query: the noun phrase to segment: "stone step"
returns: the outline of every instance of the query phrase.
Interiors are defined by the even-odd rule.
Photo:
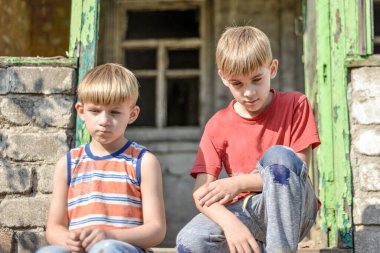
[[[345,249],[329,248],[325,248],[323,249],[300,249],[299,248],[298,253],[353,253],[353,250],[351,249]],[[153,252],[156,253],[176,253],[176,252],[175,248],[152,248]]]

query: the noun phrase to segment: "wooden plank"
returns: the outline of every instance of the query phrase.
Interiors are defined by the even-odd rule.
[[[187,49],[198,48],[202,45],[202,40],[199,38],[187,38],[185,39],[151,39],[137,40],[133,40],[123,41],[121,45],[123,49],[138,49],[153,48],[157,48],[161,45],[169,49]]]
[[[100,0],[86,0],[88,1],[83,1],[81,13],[75,9],[73,15],[80,15],[81,17],[80,34],[79,41],[75,38],[76,45],[74,49],[79,50],[79,59],[78,84],[83,78],[88,71],[95,66],[96,58],[96,48],[98,35],[99,11]],[[75,142],[76,146],[86,143],[90,142],[90,136],[86,128],[81,119],[77,115],[76,132],[76,140]],[[74,22],[72,29],[78,29],[78,24],[76,23],[79,18],[72,17],[72,22]],[[72,3],[72,9],[73,9],[79,6],[78,0],[74,0]],[[75,37],[78,36],[77,31],[70,33],[75,35]],[[70,41],[74,43],[74,39],[70,37]]]
[[[165,72],[167,61],[167,54],[166,50],[163,46],[159,46],[157,52],[157,62],[158,70],[157,85],[156,90],[157,88],[156,105],[156,126],[159,128],[166,126],[167,114],[167,86],[166,81]]]
[[[320,172],[319,179],[319,195],[322,202],[322,206],[320,212],[322,224],[321,225],[322,230],[328,235],[328,241],[333,244],[336,240],[335,221],[335,213],[334,198],[331,193],[335,191],[334,178],[333,156],[334,152],[333,147],[333,133],[332,110],[331,74],[330,64],[331,60],[330,49],[330,40],[329,5],[329,0],[316,1],[316,42],[317,72],[316,76],[318,89],[316,98],[318,125],[321,139],[323,143],[317,150],[317,164]]]
[[[0,67],[19,66],[53,66],[77,68],[77,58],[69,58],[63,57],[57,56],[59,57],[0,57]]]
[[[352,44],[357,43],[357,33],[346,33],[347,27],[353,27],[358,22],[349,15],[356,11],[347,11],[347,9],[356,10],[355,4],[351,3],[350,5],[345,6],[345,0],[335,0],[330,2],[330,35],[332,39],[330,42],[331,58],[331,73],[334,73],[331,80],[332,94],[333,130],[334,166],[335,200],[334,198],[335,216],[336,241],[330,246],[335,246],[339,248],[353,248],[352,233],[352,221],[351,212],[352,200],[351,191],[352,187],[351,182],[350,145],[349,119],[348,112],[347,89],[347,70],[345,64],[346,57],[349,52],[352,54],[357,52],[357,47],[354,47],[355,52],[351,50]]]
[[[70,31],[69,49],[68,56],[70,57],[79,57],[79,45],[80,37],[82,26],[82,0],[72,0],[71,6],[71,10]]]

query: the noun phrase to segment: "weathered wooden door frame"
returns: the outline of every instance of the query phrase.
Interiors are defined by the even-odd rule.
[[[99,20],[100,0],[72,0],[71,13],[70,36],[69,53],[68,51],[69,57],[78,59],[78,83],[82,80],[87,71],[95,66],[96,62],[96,53],[99,25]],[[76,137],[75,146],[89,142],[90,137],[81,119],[77,115],[76,124]]]
[[[317,156],[314,168],[318,173],[313,172],[318,178],[318,191],[322,204],[320,212],[321,220],[321,227],[326,236],[328,246],[343,248],[353,248],[352,213],[352,189],[350,155],[350,136],[347,94],[349,68],[356,62],[366,61],[372,53],[372,19],[371,14],[372,0],[358,0],[354,1],[336,0],[303,0],[304,38],[305,90],[313,105],[319,128],[322,144],[317,150]]]

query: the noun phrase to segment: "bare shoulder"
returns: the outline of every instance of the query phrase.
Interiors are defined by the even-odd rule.
[[[141,163],[141,180],[143,185],[145,186],[148,184],[161,184],[162,182],[162,174],[160,164],[158,159],[155,155],[148,151],[143,155]]]
[[[161,171],[160,164],[158,158],[152,153],[148,151],[142,156],[141,165],[141,169],[144,170],[157,170]]]

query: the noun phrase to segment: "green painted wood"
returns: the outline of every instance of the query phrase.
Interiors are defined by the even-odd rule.
[[[357,22],[357,18],[348,15],[358,13],[354,2],[347,3],[345,0],[334,0],[330,2],[330,23],[331,27],[330,32],[331,67],[332,79],[332,106],[334,130],[333,140],[334,158],[334,169],[335,197],[334,202],[336,215],[335,215],[337,234],[334,244],[339,247],[347,247],[352,248],[352,226],[351,209],[352,203],[351,188],[352,190],[351,181],[350,146],[349,118],[348,116],[347,85],[347,76],[348,72],[345,64],[348,53],[357,53],[358,43],[358,38],[356,34],[351,32],[346,32],[350,26],[352,29]]]
[[[55,57],[0,57],[0,67],[19,66],[50,66],[71,67],[76,68],[77,66],[77,58]]]
[[[374,39],[374,35],[373,26],[374,26],[373,21],[373,15],[372,17],[373,11],[373,0],[364,0],[365,4],[365,11],[366,15],[365,19],[366,25],[366,40],[367,44],[366,45],[367,51],[367,55],[369,55],[373,54],[374,47],[373,43]]]
[[[328,236],[328,245],[332,242],[336,241],[335,220],[335,214],[334,199],[331,194],[335,189],[334,181],[333,158],[334,154],[333,145],[333,132],[332,109],[331,74],[330,64],[331,60],[330,49],[330,36],[329,32],[330,28],[329,17],[329,4],[328,0],[316,1],[316,51],[317,65],[316,85],[318,86],[316,106],[317,104],[318,124],[322,144],[317,151],[317,160],[318,168],[320,173],[319,178],[319,195],[322,202],[322,206],[320,211],[321,219],[321,228]]]
[[[69,51],[68,53],[69,57],[79,57],[79,45],[81,32],[82,24],[82,0],[72,0],[71,5],[71,11],[70,30]]]
[[[347,95],[349,67],[364,61],[369,57],[360,56],[359,39],[359,1],[331,0],[303,0],[307,4],[304,12],[314,14],[309,8],[315,8],[315,17],[308,17],[306,27],[315,27],[306,31],[304,38],[305,75],[307,82],[306,92],[311,99],[318,123],[322,144],[317,151],[317,168],[319,172],[319,194],[322,204],[320,212],[322,230],[327,234],[328,246],[352,248],[352,194],[350,154],[350,139]],[[316,58],[315,68],[308,63],[313,61],[312,57]],[[368,37],[369,29],[363,35]],[[310,38],[314,38],[316,43],[311,42]],[[371,17],[365,16],[366,22]],[[307,33],[315,33],[314,37]]]
[[[86,73],[95,66],[96,60],[96,50],[98,35],[100,0],[72,0],[72,8],[69,55],[75,57],[79,57],[78,79],[78,83],[82,80]],[[76,134],[75,145],[78,146],[82,144],[90,142],[90,136],[82,120],[77,115],[76,124]]]

